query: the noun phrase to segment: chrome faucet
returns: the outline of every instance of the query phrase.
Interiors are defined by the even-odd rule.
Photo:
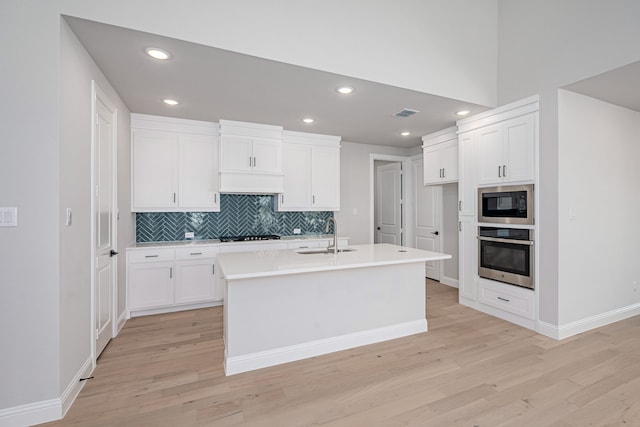
[[[328,250],[333,249],[334,254],[338,254],[338,244],[337,235],[338,237],[337,223],[334,217],[331,217],[327,220],[325,228],[325,233],[328,233],[330,228],[330,223],[333,222],[334,230],[333,242],[333,246],[330,246],[327,248]]]

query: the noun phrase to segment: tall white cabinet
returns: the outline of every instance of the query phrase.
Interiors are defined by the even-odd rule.
[[[218,154],[218,126],[214,123],[136,114],[131,114],[132,138],[132,212],[212,211],[219,211]]]
[[[458,121],[458,196],[459,264],[459,303],[531,329],[537,329],[537,301],[538,275],[534,273],[534,290],[527,289],[478,277],[478,242],[476,237],[479,225],[498,226],[494,224],[479,224],[477,220],[478,201],[477,194],[479,187],[516,184],[533,184],[537,189],[538,173],[536,161],[538,146],[538,96],[523,100]],[[534,193],[534,216],[538,211],[538,195]],[[535,240],[538,235],[537,226],[520,226],[534,229]],[[535,245],[534,264],[539,258],[539,251]]]
[[[334,136],[288,131],[284,131],[282,147],[282,169],[284,174],[283,191],[278,197],[277,207],[278,211],[340,211],[340,137]]]

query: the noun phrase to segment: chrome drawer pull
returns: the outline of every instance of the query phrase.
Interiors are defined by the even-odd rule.
[[[510,302],[510,300],[502,297],[497,296],[499,297],[496,298],[502,301],[509,302]]]
[[[198,253],[190,253],[190,255],[202,255],[202,253],[200,252],[196,252]]]
[[[156,254],[157,255],[146,255],[145,258],[156,258],[160,256]]]

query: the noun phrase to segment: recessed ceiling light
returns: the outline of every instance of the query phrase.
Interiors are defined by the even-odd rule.
[[[175,106],[179,104],[179,102],[173,99],[172,99],[166,98],[168,99],[163,99],[163,102],[168,105],[173,106]]]
[[[411,132],[407,131],[404,131],[399,134],[402,136],[407,136],[411,135]]]
[[[470,113],[470,110],[461,110],[456,113],[456,114],[460,116],[464,116]]]
[[[162,49],[158,48],[154,48],[150,47],[145,50],[146,53],[150,56],[156,59],[162,60],[166,60],[170,58],[171,56],[168,52]]]
[[[345,86],[341,86],[336,89],[337,92],[341,94],[349,94],[353,92],[354,90],[354,88],[353,87]]]
[[[314,119],[312,118],[304,118],[303,121],[304,123],[309,124],[313,123],[314,121]]]

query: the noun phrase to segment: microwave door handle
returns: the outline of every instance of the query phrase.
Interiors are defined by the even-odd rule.
[[[502,238],[495,238],[491,237],[477,236],[478,240],[494,242],[524,245],[533,246],[535,242],[528,240],[506,239]]]

